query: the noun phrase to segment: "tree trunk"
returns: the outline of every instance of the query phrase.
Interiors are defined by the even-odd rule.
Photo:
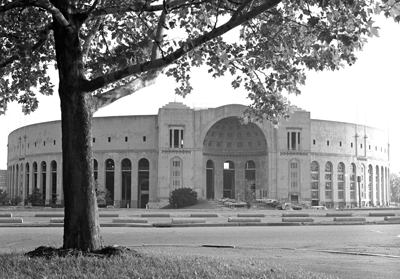
[[[56,53],[59,75],[59,93],[61,104],[63,176],[63,186],[65,210],[63,248],[72,248],[84,251],[93,251],[101,248],[103,244],[101,239],[97,205],[92,168],[92,136],[91,132],[92,118],[92,113],[91,109],[92,101],[90,92],[83,92],[81,88],[84,81],[82,62],[82,52],[80,47],[78,35],[80,23],[73,18],[69,18],[70,25],[66,27],[54,22],[54,33]]]

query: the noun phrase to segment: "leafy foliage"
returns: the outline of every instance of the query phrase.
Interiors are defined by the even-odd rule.
[[[17,195],[18,196],[14,196],[11,200],[11,204],[14,205],[19,205],[23,200],[23,198],[21,196]]]
[[[189,206],[197,204],[197,192],[190,188],[179,188],[174,190],[173,190],[169,199],[169,203],[175,208],[179,208],[187,206]]]
[[[44,203],[43,195],[39,188],[35,188],[32,190],[32,194],[28,195],[28,202],[32,204],[33,205],[43,205]]]
[[[6,191],[5,191],[1,189],[0,190],[0,204],[5,204],[9,202],[9,197]]]
[[[390,198],[391,202],[393,202],[400,203],[400,175],[395,173],[392,173],[390,176]]]
[[[253,180],[247,180],[246,178],[246,184],[242,192],[243,201],[246,202],[248,208],[252,207],[251,206],[251,203],[255,201],[256,200],[255,187],[255,181]]]
[[[53,94],[53,87],[48,76],[49,66],[53,65],[57,68],[53,21],[66,25],[73,20],[79,20],[78,30],[81,41],[81,66],[84,76],[83,89],[96,97],[94,109],[98,109],[104,105],[101,99],[107,104],[134,92],[144,86],[136,83],[152,76],[154,70],[163,71],[177,80],[176,93],[184,96],[191,92],[190,77],[190,67],[206,66],[213,77],[219,77],[228,73],[232,74],[232,84],[234,88],[242,87],[248,91],[248,97],[253,103],[246,112],[250,120],[268,119],[275,121],[288,117],[289,105],[282,92],[300,94],[299,86],[305,83],[305,70],[337,70],[345,64],[351,65],[356,62],[355,51],[362,49],[369,36],[378,36],[378,29],[370,17],[375,13],[383,13],[398,20],[400,12],[400,1],[389,0],[380,2],[355,0],[349,1],[340,0],[328,1],[313,0],[305,1],[264,0],[250,1],[237,1],[219,0],[197,1],[178,0],[156,4],[148,0],[130,2],[122,0],[75,1],[62,5],[54,1],[17,1],[5,0],[0,7],[0,24],[3,28],[0,34],[1,53],[0,58],[0,113],[4,113],[8,102],[16,100],[22,104],[25,114],[35,110],[38,104],[35,95],[36,91],[46,94]],[[228,43],[223,35],[238,26],[239,30],[234,34],[238,39],[233,43]],[[72,9],[68,15],[67,7]]]
[[[98,206],[105,206],[111,202],[112,200],[110,191],[108,190],[96,180],[95,183],[95,187],[97,202]]]

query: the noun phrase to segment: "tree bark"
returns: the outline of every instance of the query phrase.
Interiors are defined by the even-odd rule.
[[[82,91],[82,84],[84,80],[82,53],[78,35],[80,22],[70,16],[68,26],[62,26],[54,20],[54,32],[57,62],[59,73],[59,93],[61,105],[63,176],[64,203],[65,207],[64,232],[63,248],[71,248],[86,251],[93,251],[101,248],[103,244],[100,234],[100,229],[98,217],[98,210],[92,173],[92,136],[91,132],[92,118],[91,108],[92,104],[91,93]]]

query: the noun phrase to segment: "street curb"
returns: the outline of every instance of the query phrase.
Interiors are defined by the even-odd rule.
[[[7,223],[5,224],[12,223],[23,223],[23,219],[21,218],[13,218],[10,217],[6,218],[0,218],[0,223]]]
[[[389,213],[379,212],[375,212],[373,213],[369,213],[369,216],[378,217],[394,216],[396,216],[394,212]]]
[[[0,217],[3,218],[8,217],[12,217],[12,213],[0,213]]]

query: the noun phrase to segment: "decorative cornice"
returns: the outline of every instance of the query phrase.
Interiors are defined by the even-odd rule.
[[[209,153],[203,152],[204,157],[205,156],[218,157],[255,157],[266,156],[269,154],[266,152],[248,153],[227,153],[229,152],[221,153]]]
[[[169,149],[171,150],[161,150],[161,153],[166,154],[191,154],[191,150],[174,149]]]
[[[367,158],[365,157],[357,157],[357,160],[360,161],[367,161]]]
[[[309,154],[308,152],[296,151],[287,151],[283,152],[280,152],[280,155],[283,156],[308,156]]]

